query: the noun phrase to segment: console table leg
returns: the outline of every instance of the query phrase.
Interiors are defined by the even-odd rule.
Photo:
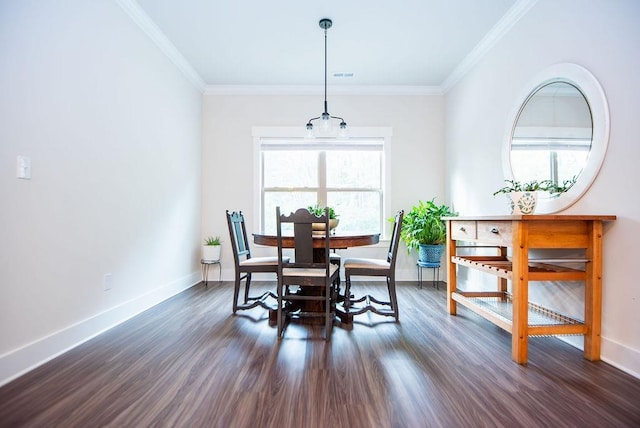
[[[528,226],[522,222],[514,222],[513,231],[512,288],[512,306],[513,310],[512,335],[512,359],[519,364],[526,364],[528,357],[528,245],[527,241],[528,231]]]
[[[587,332],[584,336],[584,357],[589,360],[594,361],[600,360],[601,344],[601,320],[602,298],[602,247],[603,225],[602,221],[591,221],[589,229],[588,243],[589,247],[586,250],[586,259],[591,261],[586,264],[585,299],[585,324],[587,328]]]
[[[447,306],[449,314],[453,315],[457,315],[457,308],[455,300],[452,297],[452,293],[456,291],[457,287],[456,265],[452,262],[452,257],[457,254],[457,241],[453,239],[451,226],[452,222],[447,220],[447,237],[446,256],[447,278]]]

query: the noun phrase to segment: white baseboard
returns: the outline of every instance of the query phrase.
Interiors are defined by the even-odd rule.
[[[640,350],[631,348],[625,345],[603,337],[601,343],[601,359],[605,362],[639,379],[640,379]]]
[[[194,272],[170,283],[159,287],[150,292],[105,311],[85,320],[79,322],[38,340],[0,356],[0,386],[11,381],[113,327],[122,323],[148,309],[200,282],[200,272]]]

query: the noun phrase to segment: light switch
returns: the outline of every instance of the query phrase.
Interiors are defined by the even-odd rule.
[[[31,158],[24,156],[17,156],[17,178],[22,179],[31,179]]]

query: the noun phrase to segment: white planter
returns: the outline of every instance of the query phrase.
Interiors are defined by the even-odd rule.
[[[221,247],[220,245],[204,245],[202,248],[202,258],[203,260],[212,261],[219,261],[220,259]]]
[[[534,214],[537,202],[538,196],[538,191],[526,191],[524,192],[512,192],[507,194],[511,214],[518,215],[527,215]]]

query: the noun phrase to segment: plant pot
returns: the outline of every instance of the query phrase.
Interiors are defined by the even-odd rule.
[[[202,258],[203,260],[212,261],[219,261],[220,259],[221,247],[220,245],[204,245],[202,248]]]
[[[325,228],[325,223],[312,223],[312,230],[314,234],[324,234]],[[339,222],[339,219],[330,219],[329,221],[329,225],[330,231],[331,231],[336,228]]]
[[[525,191],[523,192],[512,192],[507,194],[509,206],[511,214],[516,215],[529,215],[534,213],[536,207],[538,195],[538,191]]]
[[[438,244],[420,244],[418,250],[418,261],[425,263],[440,263],[442,254],[444,249],[444,245]]]

